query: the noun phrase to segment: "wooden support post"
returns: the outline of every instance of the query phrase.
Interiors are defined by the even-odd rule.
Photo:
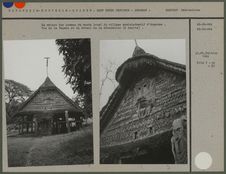
[[[35,124],[36,123],[32,122],[32,132],[35,133]]]
[[[54,133],[53,132],[53,119],[52,117],[49,121],[50,130],[50,134]]]
[[[66,125],[68,132],[70,132],[70,128],[69,119],[68,121],[69,115],[67,110],[66,109],[65,114]]]
[[[24,132],[24,122],[22,122],[21,125],[21,134],[25,133]]]
[[[33,133],[33,122],[29,123],[31,124],[31,133]]]
[[[38,123],[36,118],[33,118],[34,124],[34,132],[37,133],[38,131]]]
[[[22,116],[21,131],[21,134],[23,134],[23,128],[24,120],[24,116]]]
[[[119,158],[118,163],[118,164],[122,164],[122,162],[121,158]]]
[[[35,129],[36,124],[37,123],[33,122],[33,131],[35,134],[36,131],[36,127]]]
[[[59,133],[59,129],[58,120],[56,118],[56,133],[58,134]]]
[[[29,130],[29,122],[27,122],[26,125],[26,131],[28,134]]]
[[[19,134],[21,134],[21,126],[20,122],[18,126]]]

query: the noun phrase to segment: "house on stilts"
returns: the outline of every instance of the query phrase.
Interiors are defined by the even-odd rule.
[[[14,116],[18,118],[18,122],[19,134],[31,133],[45,135],[64,133],[68,132],[73,131],[80,128],[82,124],[82,121],[85,115],[86,115],[80,106],[74,102],[68,97],[52,82],[48,76],[47,77],[42,85],[25,101]]]

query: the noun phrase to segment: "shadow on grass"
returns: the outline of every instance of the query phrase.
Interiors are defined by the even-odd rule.
[[[85,164],[89,164],[93,163],[93,135],[92,124],[78,131],[65,134],[56,135],[39,137],[8,137],[8,161],[9,167],[22,166],[35,166],[58,165],[64,165]]]

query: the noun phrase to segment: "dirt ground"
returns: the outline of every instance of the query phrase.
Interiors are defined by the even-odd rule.
[[[92,126],[88,126],[78,131],[65,134],[37,137],[8,137],[7,143],[8,143],[8,167],[25,166],[35,166],[58,165],[62,165],[85,164],[89,164],[93,163],[93,145]]]

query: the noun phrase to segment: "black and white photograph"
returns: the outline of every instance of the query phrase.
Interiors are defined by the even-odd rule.
[[[103,164],[188,164],[187,120],[186,79],[186,52],[185,39],[132,39],[130,40],[101,40],[100,43],[100,130],[100,163]]]
[[[4,73],[5,116],[7,133],[8,167],[46,166],[57,165],[66,165],[93,164],[93,133],[92,104],[91,61],[91,47],[90,38],[74,38],[70,39],[29,40],[3,40]]]

